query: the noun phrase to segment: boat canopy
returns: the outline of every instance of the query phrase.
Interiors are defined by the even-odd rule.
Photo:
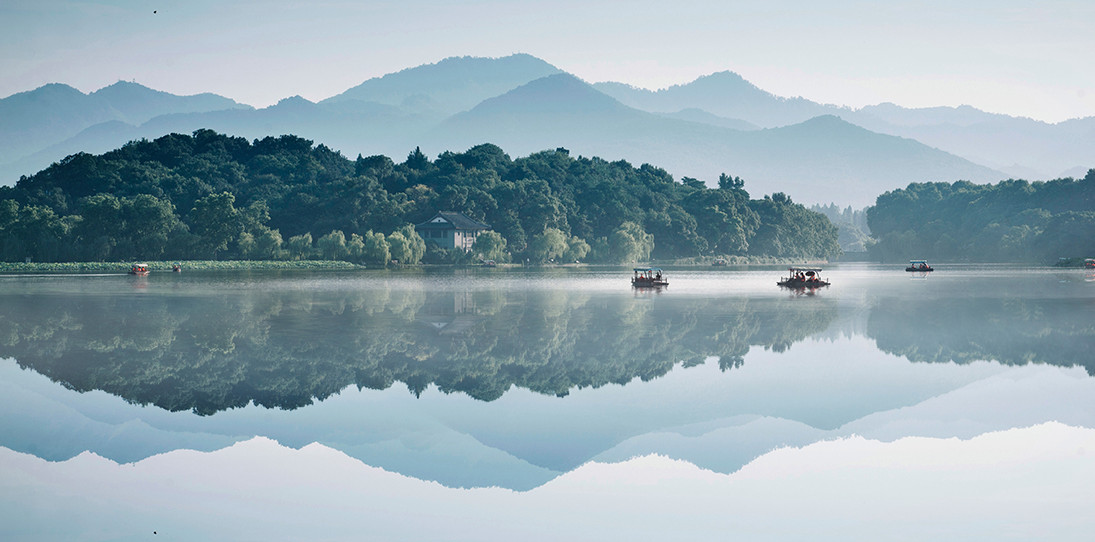
[[[644,273],[648,272],[661,273],[663,269],[654,267],[646,267],[644,268],[633,268],[633,271],[637,273]]]
[[[911,260],[909,261],[910,265],[924,264],[924,265],[928,264],[926,260]]]
[[[790,267],[789,270],[792,274],[800,272],[807,273],[809,272],[818,273],[822,271],[822,269],[817,267]]]

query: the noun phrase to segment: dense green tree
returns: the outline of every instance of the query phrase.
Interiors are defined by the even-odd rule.
[[[870,249],[870,254],[883,261],[900,261],[911,258],[949,259],[971,261],[1054,261],[1059,257],[1083,257],[1093,253],[1090,216],[1095,212],[1095,170],[1091,170],[1082,180],[1066,179],[1031,183],[1020,180],[1008,180],[992,185],[976,185],[967,182],[945,183],[914,183],[903,189],[891,191],[879,196],[875,205],[867,209],[867,221],[877,241]]]
[[[412,253],[409,242],[401,232],[397,231],[387,236],[387,240],[392,261],[396,263],[405,264],[409,264],[412,257]]]
[[[1051,261],[1058,257],[1073,257],[1095,255],[1095,210],[1082,212],[1068,211],[1053,216],[1036,235],[1032,227],[1027,235],[1031,238],[1032,251],[1046,261]]]
[[[79,205],[79,211],[81,218],[75,229],[80,247],[78,257],[91,261],[106,261],[115,259],[114,250],[118,243],[117,237],[123,228],[122,220],[121,201],[115,196],[108,194],[98,194],[82,199]]]
[[[216,258],[217,253],[227,249],[229,243],[235,241],[243,231],[244,224],[242,215],[234,206],[235,196],[227,192],[216,193],[197,200],[187,218],[191,229],[199,238],[199,250]]]
[[[471,251],[484,260],[505,261],[507,240],[501,234],[495,231],[488,231],[478,235]]]
[[[526,254],[532,261],[541,262],[553,261],[561,257],[567,251],[567,238],[565,233],[558,229],[554,228],[546,228],[543,232],[534,236],[529,244]]]
[[[387,265],[392,258],[390,250],[390,245],[383,234],[378,232],[368,231],[363,235],[363,246],[362,259],[366,264],[381,265]]]
[[[733,177],[725,173],[719,175],[718,184],[719,190],[742,190],[744,187],[744,181],[737,177]]]
[[[0,255],[7,261],[57,261],[68,251],[67,242],[70,232],[74,227],[72,222],[58,216],[51,208],[39,206],[21,206],[13,200],[0,204]]]
[[[363,236],[353,233],[346,243],[347,255],[349,260],[355,262],[362,262],[365,248]]]
[[[619,263],[637,262],[647,260],[654,248],[654,241],[653,236],[645,232],[640,225],[633,222],[624,222],[609,237],[607,246],[610,260]]]
[[[310,232],[296,236],[290,237],[287,243],[287,249],[289,257],[295,260],[301,260],[311,258],[313,241]]]
[[[171,202],[148,194],[140,194],[130,199],[123,200],[123,214],[127,237],[131,240],[135,256],[144,259],[160,259],[168,249],[169,240],[178,220]]]
[[[426,252],[426,246],[424,241],[417,233],[412,225],[407,225],[392,233],[387,237],[391,258],[405,265],[413,265],[419,263],[422,259]]]
[[[431,164],[427,156],[421,151],[420,147],[416,147],[408,156],[404,164],[406,166],[410,169],[422,172],[426,170]]]
[[[282,252],[283,239],[279,231],[271,229],[261,225],[254,234],[249,232],[254,241],[252,250],[244,255],[248,258],[264,260],[269,259],[280,259],[283,257]]]
[[[575,236],[570,236],[567,240],[567,250],[562,254],[562,259],[567,262],[580,262],[591,252],[591,246],[584,240]]]
[[[395,232],[401,234],[406,242],[405,251],[401,260],[402,263],[413,265],[419,263],[425,254],[426,250],[426,246],[425,242],[415,230],[413,225],[407,224]]]
[[[331,260],[344,260],[349,256],[350,252],[347,246],[345,235],[341,230],[335,230],[319,238],[316,242],[316,247],[319,252],[322,259]]]
[[[312,257],[301,244],[302,238],[340,230],[350,241],[368,231],[401,232],[392,250],[416,262],[426,250],[406,224],[422,223],[439,210],[455,210],[488,224],[506,241],[506,251],[524,256],[535,236],[550,229],[562,233],[567,247],[564,255],[553,249],[549,257],[611,262],[620,257],[689,258],[713,253],[822,258],[831,253],[823,231],[814,227],[809,235],[793,235],[794,230],[812,225],[811,214],[789,200],[750,200],[740,179],[723,175],[718,189],[708,189],[701,180],[685,178],[676,183],[668,172],[651,165],[573,156],[561,148],[512,159],[496,146],[484,143],[462,153],[446,151],[433,162],[417,147],[401,164],[382,156],[347,158],[323,145],[293,135],[247,140],[200,129],[191,135],[171,134],[152,140],[138,140],[103,155],[75,154],[0,192],[0,200],[18,204],[14,221],[0,230],[5,259],[41,258],[74,259],[153,258],[157,257],[236,258]],[[1001,222],[998,241],[1016,247],[1034,244],[1043,227]],[[624,256],[609,249],[611,239],[623,223],[634,223],[642,238],[616,238],[617,248],[635,242],[639,252]],[[1009,186],[1009,194],[1030,193],[1032,186],[1017,182]],[[1040,206],[1056,214],[1056,201],[1052,198]],[[281,239],[298,239],[293,253]],[[348,248],[345,257],[357,259]]]
[[[282,252],[283,239],[279,232],[264,226],[258,229],[257,233],[251,233],[254,240],[252,251],[244,255],[248,258],[264,260],[269,259],[280,259],[283,257]]]

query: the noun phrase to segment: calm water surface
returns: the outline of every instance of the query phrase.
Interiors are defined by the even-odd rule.
[[[650,455],[678,460],[716,474],[731,474],[775,449],[860,438],[887,444],[909,437],[966,438],[1053,422],[1080,429],[1095,429],[1095,278],[1081,270],[942,265],[932,274],[905,273],[900,266],[841,265],[822,273],[833,286],[806,293],[775,287],[783,269],[670,269],[667,289],[632,290],[627,270],[581,269],[519,270],[491,269],[332,273],[163,273],[146,276],[0,276],[0,447],[62,466],[86,451],[120,464],[137,464],[175,450],[216,452],[260,436],[292,450],[316,443],[375,468],[450,488],[501,488],[532,492],[590,462],[615,464]],[[22,501],[15,522],[48,503]],[[125,531],[102,537],[126,539]]]

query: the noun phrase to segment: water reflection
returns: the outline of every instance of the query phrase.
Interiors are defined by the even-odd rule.
[[[1092,304],[1090,299],[1000,298],[959,298],[932,298],[908,299],[884,298],[877,301],[871,310],[868,325],[868,333],[883,351],[902,356],[914,362],[948,362],[967,363],[980,360],[991,360],[1010,365],[1045,363],[1064,366],[1082,365],[1089,374],[1095,375],[1095,356],[1091,355],[1095,342],[1095,320],[1091,320]]]
[[[259,434],[296,448],[318,441],[374,466],[451,486],[531,489],[592,459],[616,461],[654,452],[729,473],[773,448],[856,434],[884,440],[912,435],[963,437],[1055,420],[1081,427],[1095,427],[1093,381],[1084,371],[1043,366],[1007,367],[1031,363],[1092,368],[1083,354],[1095,341],[1095,295],[1082,274],[998,272],[987,282],[984,270],[938,272],[927,280],[868,268],[834,269],[832,288],[806,297],[775,288],[770,272],[676,273],[672,290],[641,296],[611,275],[561,276],[545,273],[216,276],[195,273],[136,281],[120,277],[0,277],[0,359],[0,397],[0,446],[59,461],[88,450],[119,461],[133,461],[178,448],[212,451]]]
[[[327,397],[350,385],[381,390],[401,381],[416,395],[432,385],[445,392],[462,392],[482,401],[494,401],[514,386],[563,397],[573,390],[661,377],[677,365],[694,366],[715,355],[723,371],[739,366],[752,345],[779,351],[830,326],[838,311],[831,299],[648,297],[613,292],[554,289],[394,288],[385,281],[346,280],[270,288],[261,281],[216,289],[199,282],[178,282],[172,291],[131,295],[94,291],[69,296],[33,286],[17,295],[6,295],[0,307],[0,353],[76,391],[103,390],[135,403],[206,414],[250,404],[295,409]]]

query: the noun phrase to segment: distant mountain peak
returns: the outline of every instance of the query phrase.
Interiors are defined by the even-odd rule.
[[[83,92],[69,85],[61,83],[48,83],[32,90],[16,93],[2,100],[36,99],[47,96],[52,97],[56,96],[71,97],[79,96],[81,97],[86,96]]]
[[[510,55],[498,57],[480,57],[467,55],[447,57],[433,64],[434,66],[443,65],[462,65],[470,63],[495,64],[504,63],[518,63],[539,64],[554,67],[542,59],[526,53],[515,53]],[[431,66],[431,63],[417,67]],[[418,68],[412,67],[407,70],[413,70]]]
[[[502,94],[530,81],[562,71],[535,56],[519,53],[498,58],[462,56],[446,58],[436,63],[417,66],[368,80],[338,95],[330,97],[322,102],[337,102],[351,99],[409,108],[422,107],[424,112],[447,115],[470,109],[482,101]]]
[[[315,105],[315,103],[308,100],[299,95],[295,95],[293,96],[284,98],[278,101],[275,107],[293,106],[306,105]]]
[[[126,81],[120,80],[112,84],[99,89],[89,94],[89,96],[96,97],[101,97],[108,100],[117,99],[128,99],[138,96],[152,96],[163,97],[174,96],[169,93],[153,89],[144,85],[131,81]]]
[[[692,90],[714,88],[724,92],[728,90],[743,91],[762,93],[768,96],[775,96],[761,89],[733,71],[721,71],[698,77],[690,83],[682,85],[676,85],[664,90],[670,92],[680,89],[688,89]]]
[[[854,125],[833,114],[825,114],[816,116],[801,123],[803,125],[830,126],[854,126]]]
[[[841,134],[848,136],[856,135],[863,136],[874,136],[879,135],[856,124],[847,121],[839,116],[832,114],[819,115],[797,124],[784,127],[777,129],[784,130],[789,130],[814,134],[826,134],[830,135]]]
[[[724,70],[722,71],[716,72],[703,76],[697,78],[696,81],[705,80],[726,80],[736,82],[744,83],[750,86],[756,87],[739,74],[729,70]]]
[[[267,111],[276,111],[283,114],[298,115],[306,115],[311,114],[317,110],[317,104],[297,95],[289,97],[280,100],[275,104],[264,109]]]
[[[538,113],[619,110],[627,107],[615,99],[599,91],[587,83],[568,73],[563,72],[534,80],[500,96],[486,100],[474,108],[472,112],[506,108],[532,108],[525,111]]]
[[[130,88],[135,88],[139,89],[154,90],[139,83],[132,81],[119,80],[114,83],[110,85],[104,87],[95,92],[98,92],[106,89],[115,88],[113,89]]]

